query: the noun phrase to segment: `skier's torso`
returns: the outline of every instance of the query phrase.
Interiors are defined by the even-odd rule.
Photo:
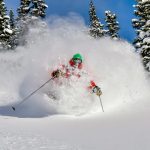
[[[66,65],[62,65],[62,72],[64,73],[64,77],[69,78],[72,76],[74,76],[80,78],[83,73],[82,70],[79,69],[71,66],[70,65],[64,66]]]
[[[70,64],[65,65],[61,65],[61,69],[64,74],[65,77],[68,78],[72,76],[73,76],[80,78],[83,74],[86,74],[86,71],[82,69],[84,67],[81,65],[75,66],[72,61],[71,59],[69,63]]]
[[[84,69],[83,70],[83,66],[82,64],[77,66],[76,67],[72,61],[71,59],[68,64],[64,65],[64,64],[59,66],[58,69],[62,71],[63,73],[63,78],[64,78],[68,80],[56,80],[56,82],[60,84],[61,86],[62,82],[68,82],[68,83],[72,82],[70,83],[75,82],[83,82],[87,83],[88,90],[89,89],[91,89],[96,85],[94,81],[92,80],[91,79],[91,78],[88,72]]]

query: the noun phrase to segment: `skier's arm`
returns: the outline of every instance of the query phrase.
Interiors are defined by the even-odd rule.
[[[90,84],[89,89],[90,89],[92,93],[94,93],[98,96],[102,95],[102,92],[100,87],[96,85],[94,81],[90,81]]]

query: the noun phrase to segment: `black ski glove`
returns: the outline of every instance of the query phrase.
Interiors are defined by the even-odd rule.
[[[102,91],[101,91],[100,87],[96,86],[95,87],[94,86],[92,90],[94,94],[95,93],[97,96],[101,96],[102,95]]]
[[[60,78],[58,77],[63,76],[63,72],[61,70],[57,70],[52,73],[52,77]]]

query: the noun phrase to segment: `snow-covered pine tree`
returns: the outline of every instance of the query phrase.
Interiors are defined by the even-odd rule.
[[[6,15],[6,11],[5,2],[4,4],[3,0],[0,0],[0,47],[3,48],[2,46],[3,44],[4,39],[3,41],[3,39],[5,35],[4,32],[4,16]]]
[[[9,45],[9,41],[10,37],[11,36],[13,32],[10,27],[10,21],[9,23],[10,18],[7,14],[7,7],[6,9],[5,4],[3,0],[0,0],[0,48],[3,49],[8,49],[12,47]]]
[[[89,31],[91,36],[95,38],[99,38],[103,36],[104,36],[105,32],[103,29],[103,26],[105,25],[101,24],[101,21],[100,23],[99,19],[96,14],[96,10],[94,4],[93,5],[93,0],[91,0],[90,3],[90,8],[89,12],[90,20],[90,30]]]
[[[15,27],[15,22],[13,10],[11,9],[9,12],[10,19],[9,23],[10,21],[10,25],[11,29],[14,29]]]
[[[10,23],[10,27],[13,32],[13,33],[10,38],[9,40],[9,44],[11,47],[11,49],[15,49],[17,47],[18,43],[18,33],[19,35],[17,25],[13,10],[12,9],[9,11],[10,20],[9,21]]]
[[[33,6],[32,5],[31,15],[36,16],[34,17],[38,17],[45,18],[46,14],[45,12],[47,7],[48,9],[48,7],[45,2],[45,0],[32,0]]]
[[[105,11],[105,16],[106,14],[105,22],[108,24],[106,26],[108,29],[106,33],[107,35],[112,37],[114,39],[118,39],[119,37],[118,32],[120,28],[119,27],[119,21],[118,23],[116,15],[112,13],[112,12],[108,10],[109,11]]]
[[[25,45],[26,43],[26,36],[29,30],[28,26],[31,20],[30,12],[31,8],[31,0],[20,0],[20,5],[17,10],[18,14],[17,23],[17,33],[18,45]]]
[[[137,9],[134,12],[137,17],[136,19],[132,19],[132,22],[133,26],[136,30],[137,37],[135,39],[133,43],[137,51],[141,54],[143,62],[144,65],[146,70],[150,71],[150,0],[136,0],[138,4],[133,6]]]
[[[37,23],[38,25],[39,19],[40,19],[45,17],[46,15],[45,11],[48,6],[45,4],[45,0],[21,0],[20,3],[20,7],[18,9],[18,15],[17,22],[18,34],[17,32],[18,38],[16,39],[19,39],[18,42],[19,45],[25,45],[27,43],[26,36],[27,36],[31,26],[36,26]]]
[[[26,19],[27,16],[31,16],[30,17],[34,16],[38,17],[45,18],[46,14],[45,12],[48,7],[45,2],[45,0],[21,0],[20,5],[20,7],[18,9],[18,15],[20,20],[20,18],[22,19]]]
[[[26,16],[28,16],[30,11],[30,8],[31,0],[21,0],[20,2],[20,6],[17,10],[18,14],[18,20],[25,19],[26,19]]]

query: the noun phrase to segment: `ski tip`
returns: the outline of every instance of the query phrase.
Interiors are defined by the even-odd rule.
[[[15,112],[15,107],[13,107],[12,108]]]

